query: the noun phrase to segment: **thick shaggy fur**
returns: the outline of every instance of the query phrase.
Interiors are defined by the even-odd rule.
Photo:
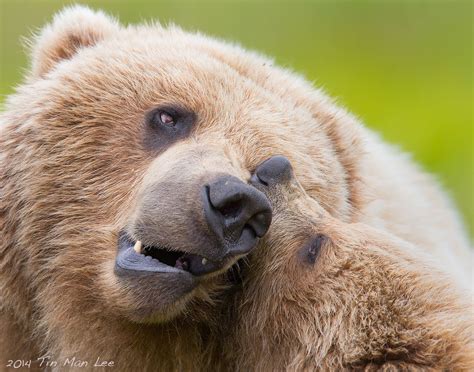
[[[390,233],[431,257],[462,285],[468,281],[470,257],[468,241],[455,210],[433,180],[415,167],[405,156],[388,146],[318,90],[293,73],[272,65],[272,61],[232,45],[173,27],[154,25],[122,27],[104,14],[77,7],[64,10],[32,41],[32,71],[14,95],[9,97],[0,119],[0,340],[0,366],[8,359],[33,359],[46,354],[59,361],[72,356],[93,362],[98,356],[113,361],[119,370],[191,370],[217,362],[211,355],[222,352],[221,313],[232,293],[223,289],[221,279],[207,280],[185,299],[168,309],[169,321],[149,323],[131,321],[141,299],[140,294],[121,284],[113,273],[118,231],[132,219],[144,184],[151,178],[179,174],[190,158],[202,172],[223,172],[247,181],[256,166],[272,155],[282,154],[289,158],[304,190],[334,218],[344,222],[359,222]],[[199,120],[193,135],[163,152],[150,152],[142,147],[144,112],[162,103],[177,103],[196,113]],[[370,327],[371,302],[383,301],[375,290],[364,300],[363,294],[348,291],[343,304],[354,304],[354,295],[367,303],[351,318],[340,318],[349,312],[329,312],[315,345],[302,331],[317,320],[295,317],[297,331],[311,355],[331,346],[336,330],[343,343],[347,323],[365,319],[364,327]],[[243,320],[246,329],[266,327],[269,313],[261,313]],[[275,277],[267,290],[255,289],[255,295],[265,296],[270,307],[282,278]],[[250,352],[248,360],[239,357],[238,367],[258,362],[258,355]],[[396,261],[396,255],[380,246],[377,251],[383,259]],[[364,257],[369,268],[380,263],[375,254]],[[264,263],[254,269],[267,276],[268,264]],[[422,296],[424,286],[411,288]],[[289,329],[277,321],[270,325]],[[288,226],[289,237],[294,236],[292,226]],[[358,354],[358,348],[345,347]],[[302,366],[296,358],[294,366]]]
[[[296,180],[292,179],[275,185],[260,186],[272,200],[276,216],[265,242],[249,260],[248,275],[243,284],[243,290],[235,299],[236,318],[230,323],[235,327],[228,333],[235,339],[226,342],[227,354],[238,370],[329,370],[333,371],[352,370],[441,370],[470,371],[474,369],[474,317],[471,300],[433,259],[415,246],[394,236],[360,223],[346,223],[329,215],[321,206],[305,193]]]

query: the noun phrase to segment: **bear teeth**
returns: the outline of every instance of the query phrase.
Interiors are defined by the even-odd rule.
[[[137,240],[134,246],[134,250],[138,253],[142,253],[142,242],[139,240]]]

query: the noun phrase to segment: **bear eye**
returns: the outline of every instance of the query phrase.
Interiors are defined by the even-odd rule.
[[[301,252],[303,260],[311,265],[314,265],[322,249],[327,243],[329,241],[329,237],[323,234],[318,234],[307,243],[303,248]]]
[[[145,113],[144,120],[144,124],[143,141],[146,149],[157,151],[162,151],[177,141],[181,140],[190,135],[196,121],[196,114],[193,112],[181,106],[167,105],[166,106],[156,107]]]
[[[159,118],[160,123],[167,126],[171,126],[175,125],[175,119],[173,115],[166,111],[160,111],[158,112]]]
[[[183,112],[176,109],[172,107],[161,107],[153,110],[147,114],[147,120],[151,126],[155,130],[169,129],[172,131],[169,133],[175,133],[178,129],[181,124],[183,117],[185,116]]]

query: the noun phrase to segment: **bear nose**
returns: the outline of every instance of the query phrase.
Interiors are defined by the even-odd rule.
[[[237,178],[229,175],[225,175],[220,177],[209,184],[205,186],[206,194],[204,201],[205,217],[210,227],[213,231],[227,246],[231,254],[239,254],[246,253],[252,249],[256,242],[258,237],[262,237],[268,230],[272,219],[272,212],[270,204],[266,196],[261,192],[255,188],[241,181]]]
[[[292,167],[290,161],[285,157],[281,155],[276,155],[266,160],[257,167],[254,173],[251,178],[251,184],[257,185],[258,184],[262,184],[265,186],[273,186],[281,183],[288,182],[292,178],[293,174]]]

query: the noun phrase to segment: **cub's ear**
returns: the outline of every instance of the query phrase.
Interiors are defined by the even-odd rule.
[[[73,6],[64,9],[55,15],[51,24],[46,25],[30,43],[32,51],[32,69],[31,74],[35,77],[41,77],[53,69],[58,62],[71,58],[82,48],[86,48],[94,45],[118,31],[120,27],[117,21],[100,11],[94,11],[89,8],[82,6]]]

